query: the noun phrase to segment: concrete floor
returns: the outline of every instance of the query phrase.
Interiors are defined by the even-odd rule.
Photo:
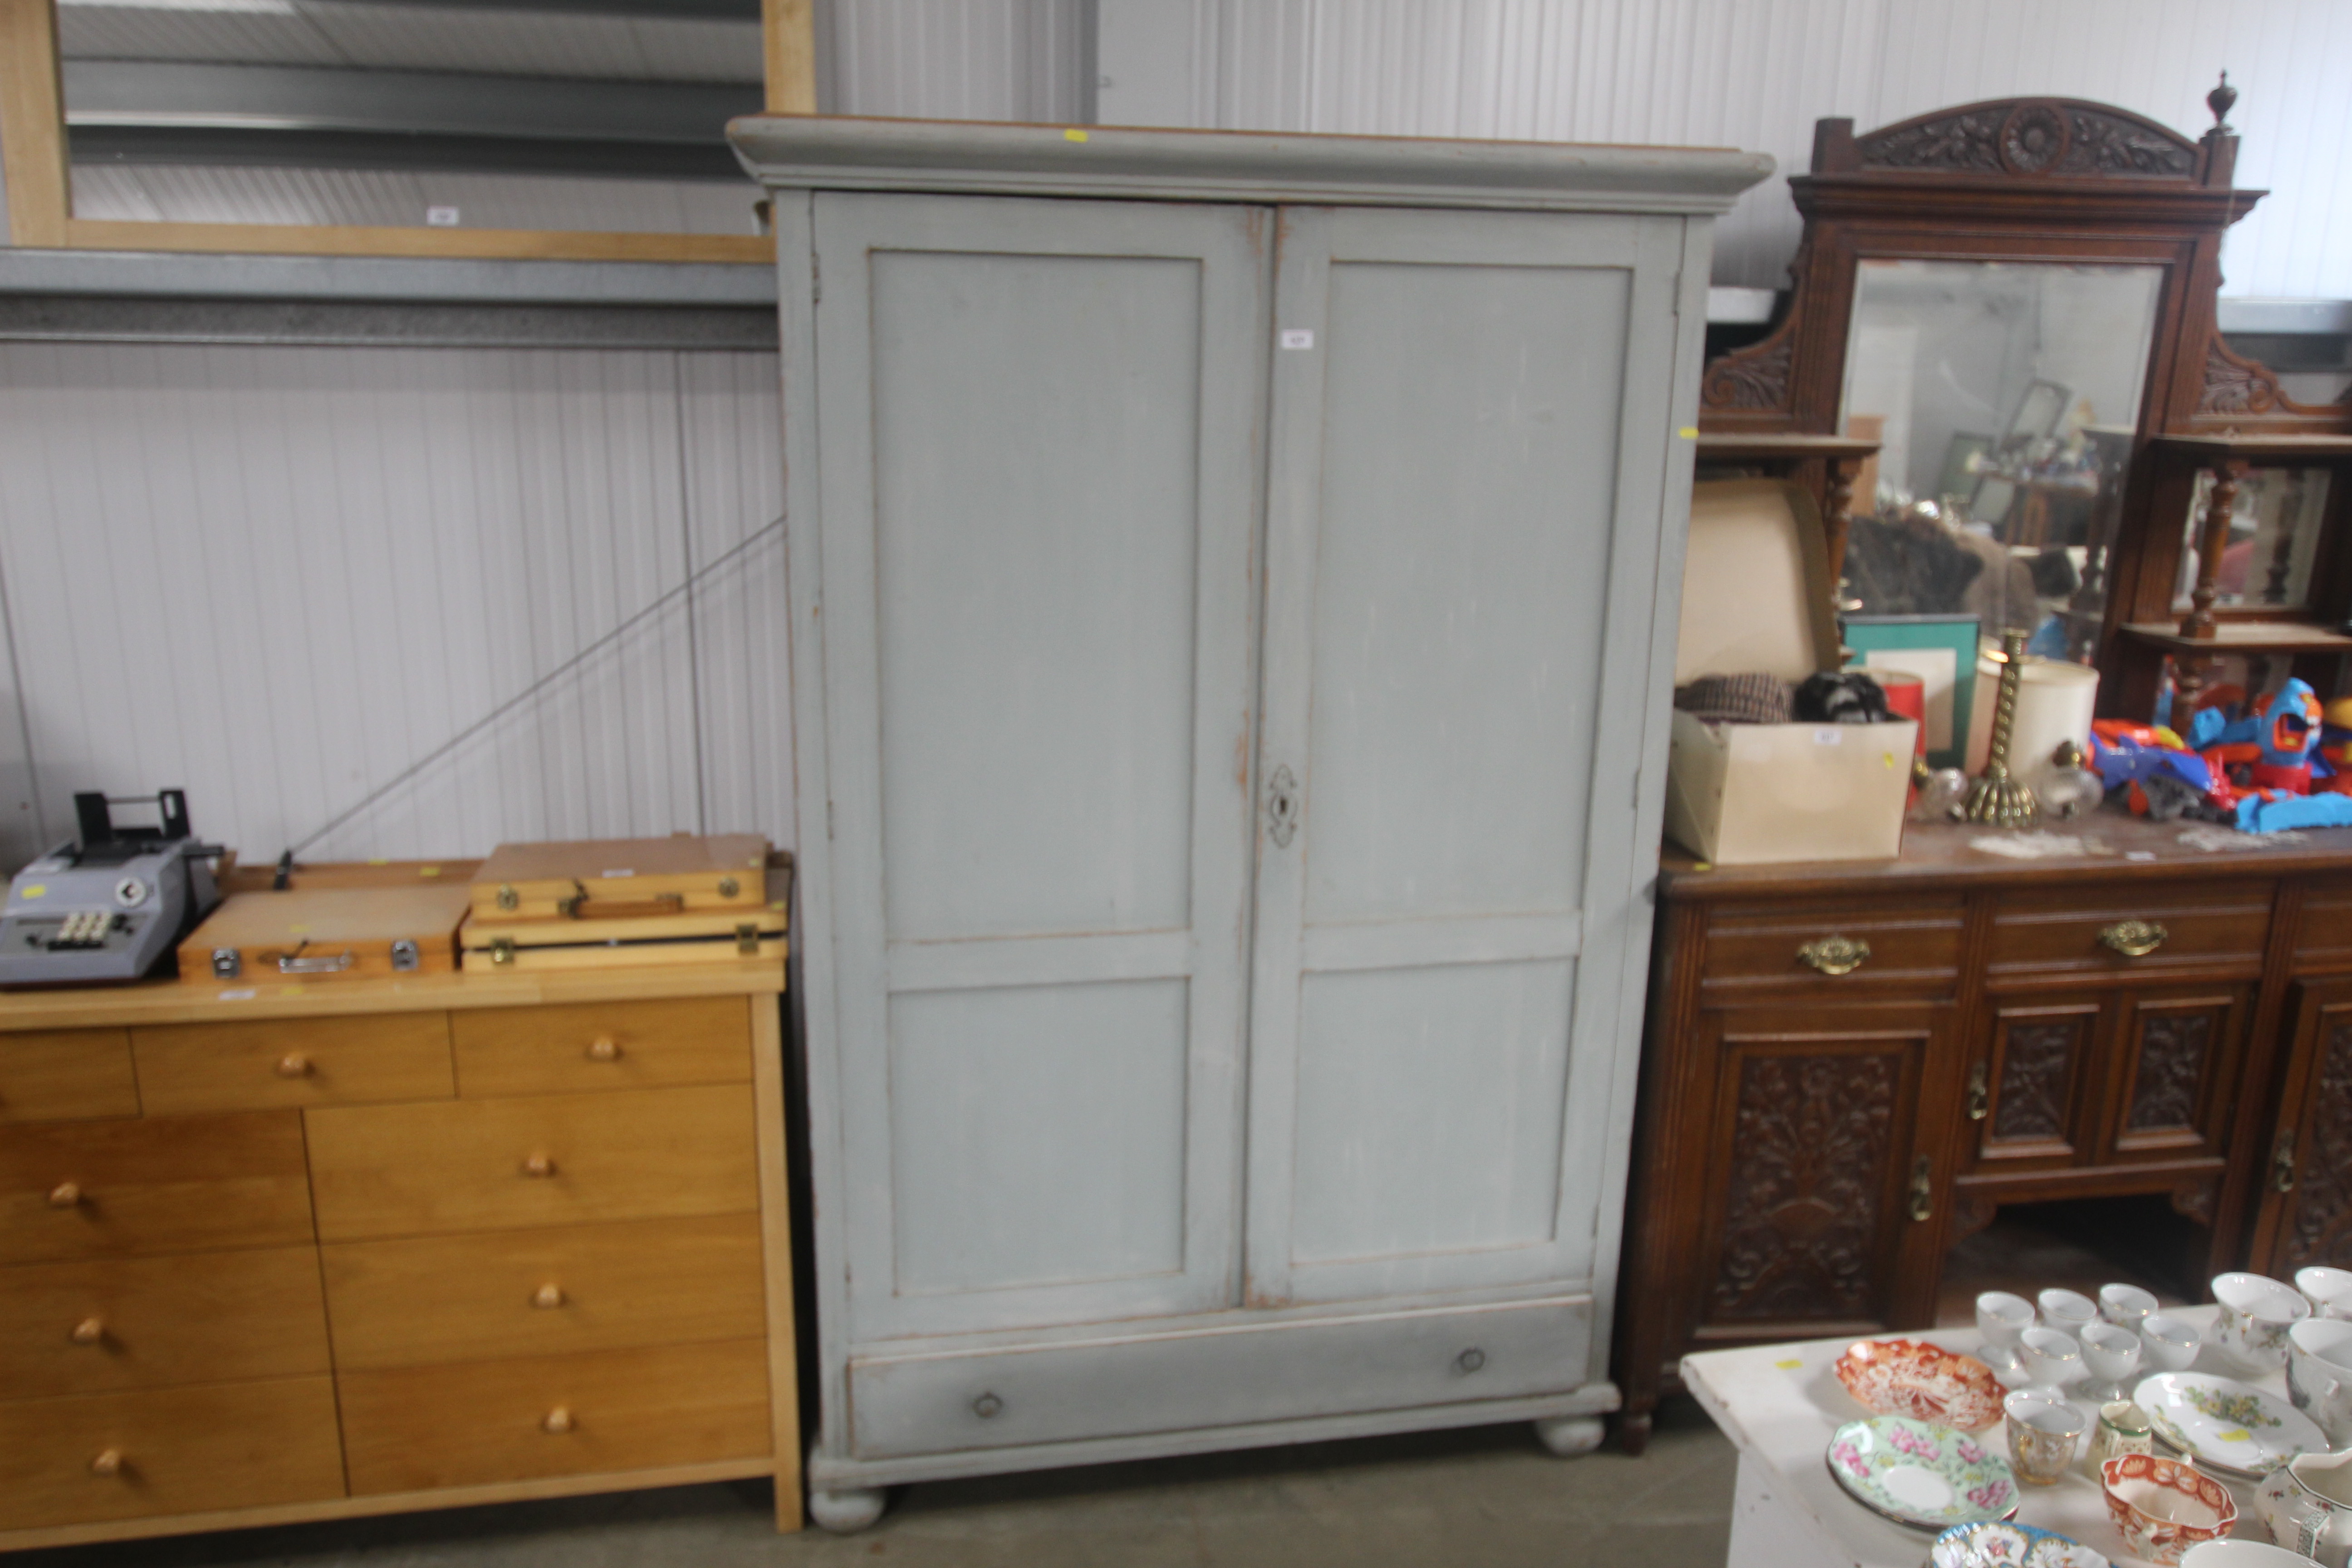
[[[1205,1568],[1423,1565],[1642,1564],[1642,1568],[1719,1568],[1726,1557],[1735,1452],[1694,1405],[1677,1398],[1662,1408],[1650,1450],[1636,1460],[1610,1448],[1578,1459],[1556,1459],[1539,1448],[1525,1424],[903,1488],[879,1526],[856,1537],[773,1535],[764,1484],[724,1485],[18,1554],[8,1568],[175,1568],[226,1564],[303,1568],[348,1563],[387,1568],[841,1568],[848,1564],[935,1568],[1062,1568],[1067,1564]]]

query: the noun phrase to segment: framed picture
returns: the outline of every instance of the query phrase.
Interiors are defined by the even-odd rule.
[[[1970,721],[1980,628],[1978,616],[1940,615],[1851,616],[1843,620],[1843,644],[1854,653],[1848,668],[1914,674],[1923,681],[1926,713],[1926,753],[1930,767],[1964,767]]]

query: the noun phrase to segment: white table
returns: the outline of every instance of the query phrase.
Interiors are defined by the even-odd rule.
[[[1921,1568],[1934,1535],[1885,1521],[1849,1497],[1830,1475],[1823,1455],[1836,1427],[1868,1414],[1837,1382],[1831,1368],[1855,1339],[1848,1337],[1691,1354],[1681,1363],[1685,1384],[1737,1447],[1739,1456],[1728,1563],[1733,1568],[1822,1568],[1832,1563],[1864,1568]],[[2119,1568],[2150,1568],[2129,1555],[2108,1517],[2099,1482],[2083,1468],[2080,1458],[2054,1487],[2021,1486],[2020,1521],[2062,1533],[2108,1555]],[[2283,1373],[2252,1378],[2207,1345],[2193,1369],[2236,1378],[2285,1397]],[[2268,1534],[2252,1510],[2253,1485],[2215,1475],[2234,1495],[2241,1513],[2235,1534],[2261,1541]],[[1973,1327],[1916,1331],[1897,1336],[1933,1342],[1950,1351],[1975,1353],[1980,1338]],[[2216,1309],[2206,1306],[2167,1310],[2205,1325]],[[1986,1436],[2006,1447],[2004,1431],[1997,1425]]]

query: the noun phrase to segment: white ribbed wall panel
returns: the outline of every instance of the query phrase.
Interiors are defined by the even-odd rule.
[[[256,858],[303,842],[507,703],[512,710],[310,846],[311,859],[476,855],[503,840],[750,830],[793,839],[781,529],[781,478],[774,357],[759,353],[91,345],[0,343],[0,561],[21,726],[0,713],[0,858],[12,865],[70,826],[73,791],[184,785],[198,829]],[[563,674],[554,673],[702,569],[740,549],[704,580]]]
[[[2244,137],[2237,181],[2274,194],[2234,231],[2224,256],[2231,294],[2352,298],[2352,5],[2343,0],[1101,0],[1104,58],[1119,53],[1121,19],[1146,6],[1154,40],[1171,36],[1162,6],[1190,9],[1192,58],[1160,46],[1150,68],[1187,77],[1188,123],[1222,128],[1738,146],[1771,152],[1787,174],[1808,167],[1815,120],[1851,115],[1859,132],[1959,102],[2030,93],[2113,101],[2195,137],[2211,122],[2202,99],[2224,67],[2244,96],[2232,120]],[[1718,229],[1716,281],[1764,288],[1780,284],[1801,227],[1782,179],[1751,192]],[[1118,84],[1102,91],[1102,119],[1120,120]]]
[[[422,170],[332,169],[82,163],[71,172],[74,212],[79,218],[208,223],[419,226],[433,207],[455,207],[464,227],[749,236],[760,232],[754,207],[764,193],[752,181],[680,181]]]
[[[819,101],[827,113],[1061,123],[1089,118],[1092,0],[831,0],[819,5]]]

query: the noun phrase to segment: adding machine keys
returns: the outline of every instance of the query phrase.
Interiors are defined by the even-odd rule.
[[[0,915],[0,987],[100,984],[141,979],[175,951],[178,942],[220,900],[211,864],[223,851],[191,836],[184,792],[167,788],[152,797],[110,801],[100,793],[78,794],[75,797],[80,840],[60,846],[26,866],[14,879]],[[155,805],[161,822],[153,827],[115,826],[110,816],[112,805]]]

